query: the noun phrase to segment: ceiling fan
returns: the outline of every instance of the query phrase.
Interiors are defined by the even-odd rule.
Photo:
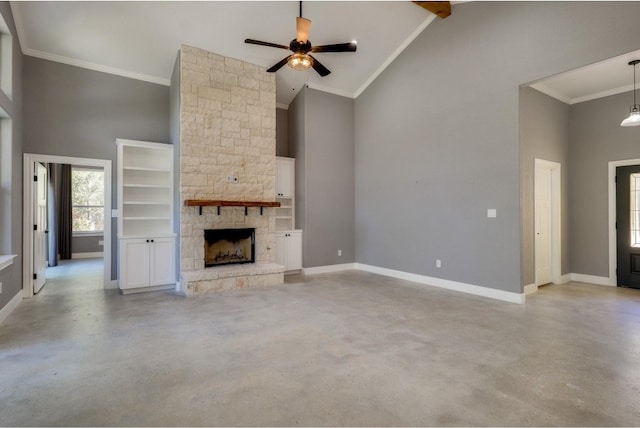
[[[277,72],[283,65],[288,64],[292,68],[296,70],[306,70],[312,67],[320,76],[324,77],[332,72],[328,69],[309,53],[342,52],[355,52],[357,48],[357,43],[355,42],[316,46],[313,46],[308,39],[308,35],[311,24],[309,19],[302,17],[302,1],[300,1],[300,16],[296,18],[296,27],[297,33],[296,38],[291,41],[288,46],[251,39],[245,39],[245,43],[290,50],[294,52],[265,71],[270,72]]]

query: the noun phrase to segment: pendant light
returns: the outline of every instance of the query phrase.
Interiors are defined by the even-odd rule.
[[[630,109],[630,116],[622,121],[621,126],[625,127],[636,126],[640,125],[640,106],[636,102],[636,65],[640,63],[640,60],[634,60],[627,63],[634,66],[634,85],[633,92],[634,102]]]

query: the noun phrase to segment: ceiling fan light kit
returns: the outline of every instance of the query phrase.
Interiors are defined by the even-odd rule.
[[[295,70],[299,71],[303,71],[308,69],[313,66],[313,59],[309,55],[300,53],[295,53],[289,57],[287,62],[290,67]]]
[[[630,116],[624,119],[620,125],[624,127],[636,126],[640,126],[640,106],[636,102],[636,65],[640,63],[640,60],[632,60],[627,64],[634,66],[634,71],[633,104],[630,108]]]
[[[296,39],[292,40],[288,46],[251,39],[245,39],[245,43],[290,50],[294,52],[265,71],[270,72],[276,72],[287,63],[293,70],[303,71],[312,68],[322,77],[332,73],[315,58],[308,53],[311,52],[356,52],[358,43],[354,42],[328,45],[313,46],[308,39],[308,33],[311,25],[311,21],[302,17],[302,3],[300,0],[300,16],[296,18]]]

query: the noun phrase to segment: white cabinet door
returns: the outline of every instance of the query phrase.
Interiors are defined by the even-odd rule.
[[[149,255],[150,246],[147,239],[120,239],[120,276],[119,285],[121,289],[128,289],[149,286]]]
[[[298,230],[299,231],[288,231],[278,232],[276,235],[276,263],[285,266],[285,272],[302,269],[302,232]]]
[[[287,249],[287,266],[286,270],[298,270],[302,269],[302,231],[289,231],[286,241]]]
[[[287,241],[286,232],[276,233],[276,263],[285,266],[285,271],[287,264]]]
[[[175,268],[174,238],[153,238],[150,247],[150,256],[149,273],[150,277],[149,284],[151,286],[171,284],[175,283]]]
[[[295,159],[291,158],[277,158],[276,160],[277,170],[276,197],[283,198],[292,198],[294,193],[295,171]]]

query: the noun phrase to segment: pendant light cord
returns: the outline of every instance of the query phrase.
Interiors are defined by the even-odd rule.
[[[634,106],[636,106],[637,105],[636,100],[636,67],[637,63],[635,63],[633,64],[634,68]]]
[[[302,17],[302,1],[300,1],[299,4],[299,16]],[[635,65],[634,67],[634,74],[635,72]],[[634,81],[635,79],[635,73],[634,75]]]

